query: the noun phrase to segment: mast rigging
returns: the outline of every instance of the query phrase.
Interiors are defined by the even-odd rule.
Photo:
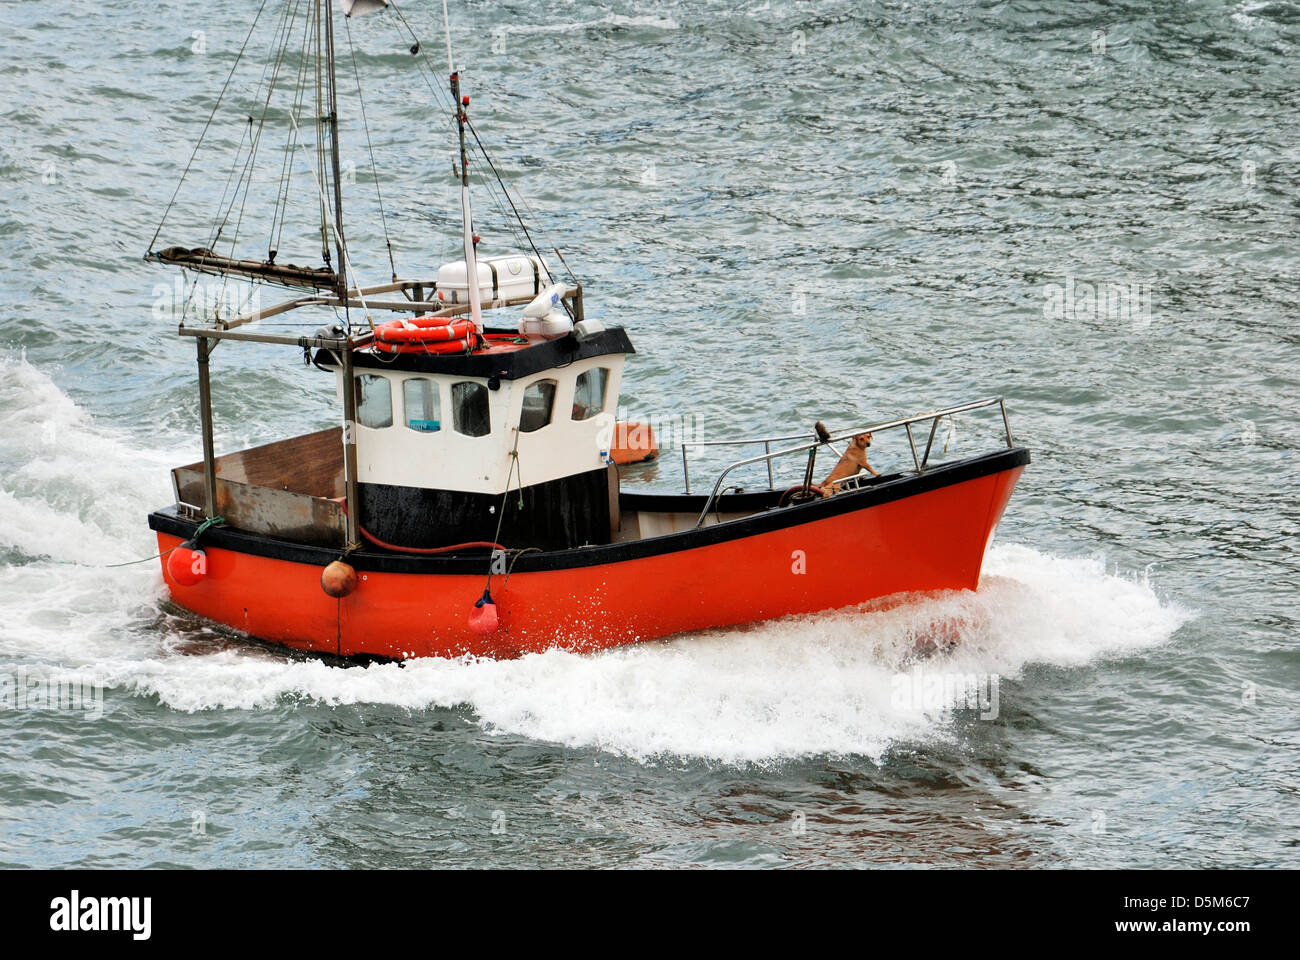
[[[263,0],[230,68],[148,248],[145,259],[224,278],[240,278],[332,295],[329,299],[346,309],[357,304],[356,290],[362,285],[352,268],[356,253],[347,247],[357,239],[344,221],[342,145],[336,26],[332,0],[288,0],[272,26],[273,42],[260,62],[261,77],[248,92],[252,102],[236,106],[242,131],[232,164],[220,166],[220,196],[209,236],[164,246],[158,242],[218,112],[233,105],[239,63],[254,60],[253,29],[271,4]],[[436,68],[397,4],[387,0],[342,0],[365,139],[393,287],[416,294],[410,303],[423,302],[430,279],[400,280],[380,186],[381,155],[377,157],[361,92],[362,78],[351,36],[350,17],[390,7],[398,33],[408,33],[417,71],[437,102],[445,103],[450,89],[458,139],[465,287],[460,295],[481,332],[486,305],[477,259],[478,236],[469,195],[469,154],[476,149],[492,174],[479,179],[495,209],[521,249],[529,249],[545,265],[541,250],[552,247],[523,196],[514,198],[469,118],[462,70],[456,69],[446,2],[443,9],[448,61],[447,87],[436,82]],[[308,123],[315,127],[314,162],[308,165],[318,182],[308,195],[289,190],[295,153],[307,146]],[[268,167],[267,150],[258,151],[267,121],[289,119],[282,156],[274,156],[272,177],[258,176]],[[266,231],[255,229],[265,247],[255,252],[248,250],[245,210],[270,209]],[[306,254],[302,245],[315,232],[322,259]],[[313,225],[303,201],[318,207],[319,222]],[[534,220],[531,229],[522,214]]]
[[[318,8],[323,1],[325,12],[325,25],[327,60],[327,90],[329,109],[328,117],[333,185],[334,213],[333,222],[339,266],[339,280],[338,293],[341,300],[347,297],[347,269],[345,263],[345,235],[342,214],[341,171],[338,131],[337,88],[333,26],[333,6],[331,0],[317,0]]]

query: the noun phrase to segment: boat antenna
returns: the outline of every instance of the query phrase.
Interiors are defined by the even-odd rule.
[[[443,0],[444,21],[448,59],[449,73],[454,72],[453,56],[452,52],[448,10],[446,0]]]
[[[468,158],[465,130],[468,120],[467,109],[469,102],[469,96],[462,97],[460,91],[460,77],[455,67],[452,54],[450,26],[446,0],[442,0],[448,57],[448,69],[453,108],[456,112],[460,151],[461,198],[463,221],[464,249],[466,272],[466,279],[472,318],[476,331],[481,334],[483,330],[480,296],[469,193]]]

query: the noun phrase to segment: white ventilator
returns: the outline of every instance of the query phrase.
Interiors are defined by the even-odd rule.
[[[538,318],[549,315],[559,304],[566,290],[564,284],[556,283],[548,286],[543,290],[524,308],[523,313],[524,318]]]
[[[550,337],[562,336],[573,330],[572,321],[560,305],[566,290],[565,284],[556,283],[548,286],[525,307],[519,326],[520,333],[526,335],[540,335]]]

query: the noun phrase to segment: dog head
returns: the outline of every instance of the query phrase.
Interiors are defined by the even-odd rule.
[[[872,433],[865,433],[854,436],[853,441],[854,446],[865,450],[866,448],[870,447],[872,440]]]

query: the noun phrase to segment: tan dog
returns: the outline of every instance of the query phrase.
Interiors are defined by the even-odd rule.
[[[872,434],[864,433],[854,436],[846,451],[828,477],[820,486],[821,491],[826,498],[837,492],[835,488],[837,483],[855,475],[864,468],[874,476],[881,475],[867,461],[866,450],[872,443]]]

